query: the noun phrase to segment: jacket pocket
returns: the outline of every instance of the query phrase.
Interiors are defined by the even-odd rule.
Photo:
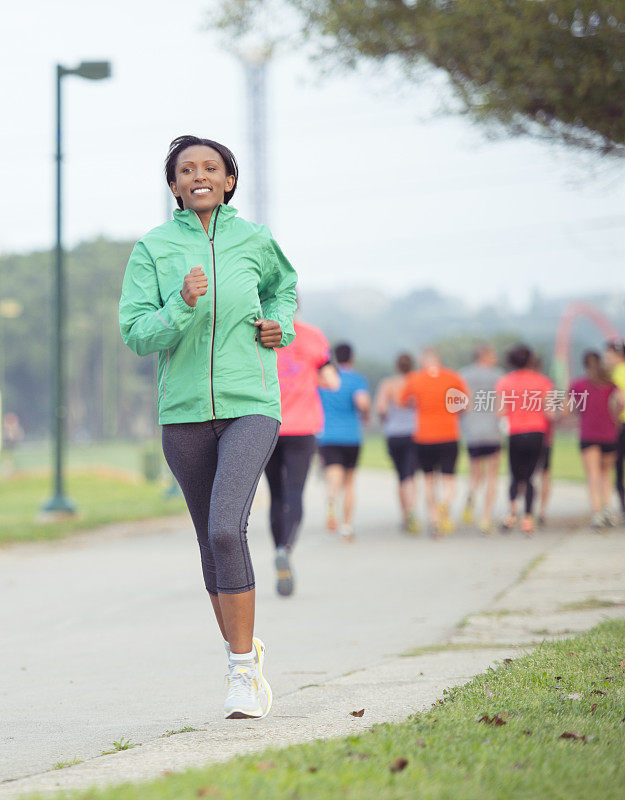
[[[254,340],[257,355],[261,370],[261,377],[263,389],[266,393],[267,391],[265,372],[265,368],[262,359],[259,347],[258,340],[258,333],[256,330]]]

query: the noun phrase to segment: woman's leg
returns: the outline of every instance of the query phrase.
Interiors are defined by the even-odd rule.
[[[276,444],[280,424],[271,418],[260,415],[251,415],[229,420],[218,420],[215,424],[218,429],[218,450],[217,467],[210,501],[209,534],[215,565],[216,585],[223,622],[232,654],[251,652],[254,621],[254,576],[246,536],[249,513],[258,483]]]
[[[284,522],[285,533],[283,546],[292,549],[295,543],[303,514],[303,494],[312,458],[315,451],[315,436],[285,436],[279,440],[283,450],[283,462],[284,466],[283,481],[285,499]]]
[[[208,535],[211,492],[217,466],[217,438],[213,423],[208,421],[200,423],[177,423],[162,425],[162,440],[164,456],[182,491],[194,525],[201,556],[202,569],[206,588],[214,602],[217,598],[217,591],[214,561]],[[221,615],[216,613],[218,623],[223,636],[227,639]]]
[[[544,435],[540,433],[529,433],[524,435],[523,450],[523,454],[521,464],[521,474],[520,478],[525,484],[525,512],[526,518],[531,517],[533,509],[534,494],[534,488],[532,478],[540,457],[544,440]]]
[[[287,501],[285,495],[285,461],[284,437],[279,437],[275,448],[267,464],[265,471],[270,491],[270,525],[275,547],[285,547],[288,538],[287,519]]]
[[[484,511],[483,515],[486,520],[490,520],[495,500],[497,487],[497,481],[499,470],[500,457],[501,453],[498,451],[486,457],[486,489]]]
[[[594,445],[583,448],[581,452],[583,464],[586,474],[591,507],[593,513],[601,511],[601,454],[600,447]]]
[[[616,460],[616,452],[601,453],[601,500],[602,508],[608,511],[613,489],[613,481],[612,474]]]
[[[621,511],[625,517],[625,496],[624,473],[625,451],[625,424],[622,424],[617,442],[616,465],[616,473],[615,484],[621,505]]]
[[[509,437],[509,457],[510,479],[509,495],[510,503],[510,511],[512,515],[516,515],[516,503],[519,487],[522,461],[521,450],[518,435],[513,435]]]

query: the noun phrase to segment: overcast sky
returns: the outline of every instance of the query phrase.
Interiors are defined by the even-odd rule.
[[[548,294],[625,288],[625,168],[605,162],[595,166],[585,154],[523,139],[492,141],[465,119],[437,113],[445,94],[439,78],[409,88],[388,70],[378,77],[340,73],[322,80],[304,56],[276,59],[270,71],[269,126],[270,225],[299,273],[302,290],[366,284],[396,295],[414,287],[433,286],[475,303],[505,296],[520,307],[535,287]],[[251,217],[244,84],[241,66],[201,25],[211,0],[113,0],[98,4],[76,0],[13,2],[2,14],[3,46],[0,51],[2,126],[0,130],[2,173],[7,185],[1,200],[0,252],[50,247],[54,234],[53,95],[55,62],[73,66],[82,60],[111,59],[114,79],[96,83],[71,77],[65,78],[65,235],[68,246],[99,235],[133,240],[164,220],[166,205],[162,164],[170,139],[184,132],[221,140],[237,153],[241,169],[240,188],[232,202],[243,216]]]

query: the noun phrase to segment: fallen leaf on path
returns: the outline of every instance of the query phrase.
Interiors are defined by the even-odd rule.
[[[593,714],[594,714],[598,706],[598,702],[597,704],[596,702],[591,705],[590,713]]]
[[[314,773],[318,771],[319,768],[316,766],[309,766],[308,768],[308,772],[310,773]]]
[[[276,763],[268,761],[270,762],[259,762],[256,766],[257,769],[262,772],[267,771],[274,768]]]
[[[602,695],[606,695],[607,693],[608,692],[601,690],[595,689],[591,691],[591,694]]]
[[[557,676],[556,675],[555,680],[559,680],[558,681],[563,679],[562,676]]]
[[[532,731],[531,731],[528,729],[524,729],[522,732],[523,734],[528,736],[532,735]]]
[[[582,740],[586,739],[586,735],[581,735],[571,731],[562,733],[559,738],[565,739]]]
[[[513,662],[513,659],[508,657],[503,659],[503,663],[508,666],[509,665]]]
[[[363,716],[365,712],[365,711],[364,707],[363,709],[356,711],[351,711],[350,714],[351,716],[359,718]]]
[[[403,770],[409,763],[407,759],[403,758],[398,758],[389,765],[390,772],[394,772],[399,772]]]

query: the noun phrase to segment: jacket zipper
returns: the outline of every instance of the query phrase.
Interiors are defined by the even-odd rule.
[[[267,392],[264,366],[263,364],[258,345],[258,334],[256,331],[255,336],[255,345],[258,358],[260,363],[261,369],[262,383],[264,391]]]
[[[211,406],[211,418],[215,420],[215,406],[213,382],[214,374],[214,346],[216,322],[216,264],[214,242],[217,220],[221,206],[218,206],[215,213],[212,238],[207,231],[207,235],[210,243],[212,263],[213,283],[213,309],[211,331],[210,358],[210,384]]]

